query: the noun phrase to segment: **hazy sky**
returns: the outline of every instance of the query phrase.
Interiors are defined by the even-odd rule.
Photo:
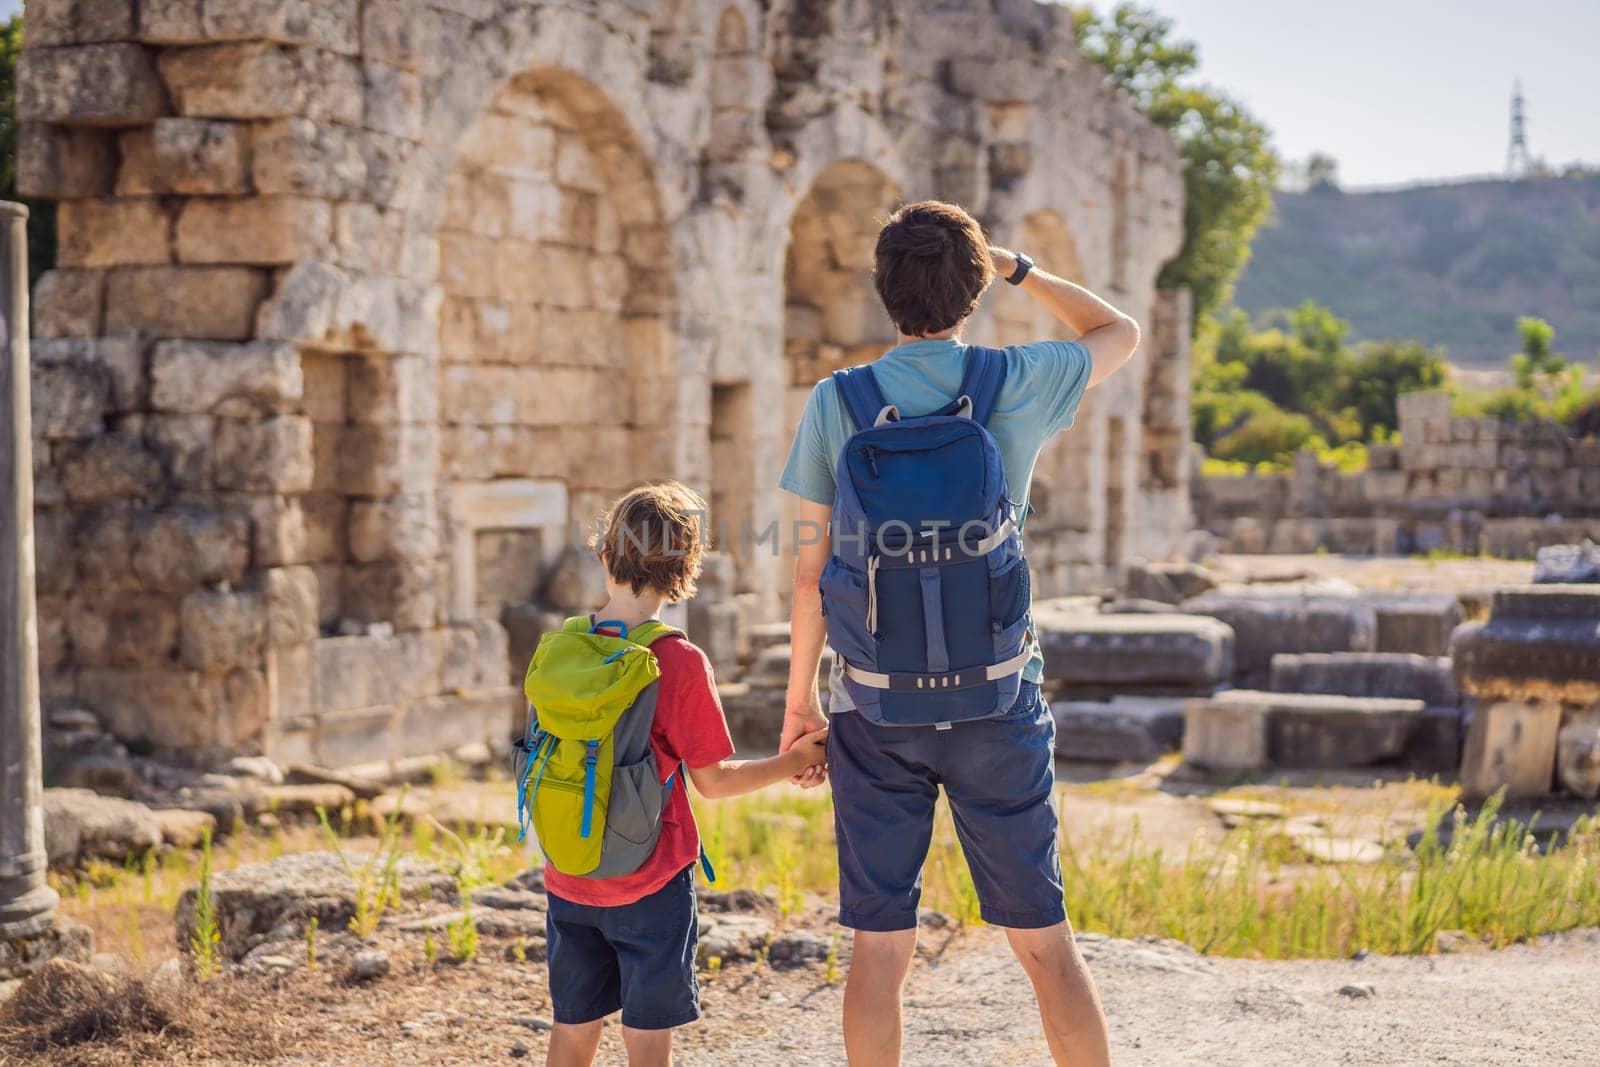
[[[1576,160],[1600,164],[1600,0],[1323,0],[1143,0],[1174,19],[1179,32],[1200,44],[1202,77],[1239,97],[1272,128],[1279,151],[1290,160],[1321,150],[1338,159],[1346,186],[1500,172],[1505,160],[1512,82],[1520,77],[1526,98],[1528,137],[1533,153],[1557,167]],[[16,12],[21,0],[0,0],[0,16]],[[1108,9],[1113,0],[1092,0],[1097,8]]]
[[[1281,155],[1298,160],[1319,149],[1338,159],[1346,186],[1502,171],[1509,134],[1509,103],[1514,79],[1523,82],[1528,141],[1533,154],[1558,167],[1574,160],[1600,163],[1600,0],[1266,0],[1143,0],[1175,21],[1177,32],[1199,44],[1201,77],[1238,97],[1271,128]],[[1111,0],[1093,0],[1096,9],[1109,10]]]

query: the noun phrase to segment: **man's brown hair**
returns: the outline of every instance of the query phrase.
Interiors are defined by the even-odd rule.
[[[694,595],[705,545],[700,528],[708,510],[700,494],[676,481],[643,486],[630,491],[613,504],[591,544],[599,551],[610,576],[617,584],[629,586],[636,596],[648,588],[664,595],[672,603]]]
[[[941,332],[957,325],[977,308],[980,296],[991,280],[993,269],[985,236],[979,223],[960,206],[940,201],[926,200],[902,206],[894,212],[880,230],[875,251],[875,278],[877,290],[892,321],[904,335],[919,336]]]

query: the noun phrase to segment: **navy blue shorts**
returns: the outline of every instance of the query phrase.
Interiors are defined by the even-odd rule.
[[[697,915],[693,864],[657,891],[631,904],[608,907],[582,905],[548,895],[547,948],[553,1014],[557,1023],[585,1024],[620,1010],[623,1026],[644,1030],[666,1029],[692,1022],[701,1016],[696,968]]]
[[[1054,803],[1054,720],[1036,685],[1024,682],[1015,705],[1004,717],[954,725],[950,728],[877,726],[853,711],[832,715],[827,745],[840,865],[840,923],[849,928],[871,931],[894,931],[916,927],[922,870],[932,838],[935,804],[941,785],[952,810],[955,828],[973,878],[984,922],[1005,928],[1043,928],[1066,919]]]

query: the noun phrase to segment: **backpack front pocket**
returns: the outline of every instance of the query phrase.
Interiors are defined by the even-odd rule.
[[[564,874],[587,875],[600,864],[610,801],[610,746],[578,740],[557,741],[552,752],[535,760],[528,786],[532,825],[541,847],[552,865]]]
[[[873,667],[877,661],[877,642],[867,625],[870,609],[871,593],[867,576],[833,556],[825,567],[819,583],[824,617],[830,646],[847,662],[858,666]]]

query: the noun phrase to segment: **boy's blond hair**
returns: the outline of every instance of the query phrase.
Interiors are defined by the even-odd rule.
[[[592,542],[613,580],[639,594],[647,588],[661,594],[672,603],[694,595],[705,545],[701,529],[708,508],[702,496],[677,481],[641,486],[628,492],[613,504]]]

